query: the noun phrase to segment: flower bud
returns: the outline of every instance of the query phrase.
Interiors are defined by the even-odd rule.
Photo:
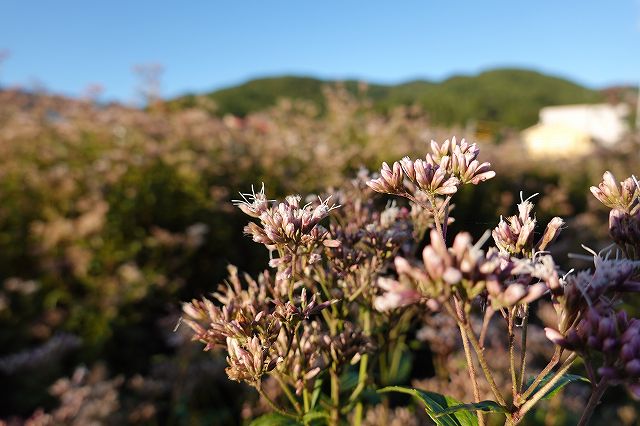
[[[610,354],[614,352],[617,347],[619,342],[617,338],[609,337],[604,339],[602,346],[602,351]]]
[[[598,327],[598,336],[600,339],[604,339],[608,337],[616,335],[616,326],[615,322],[613,318],[605,317],[599,322]]]
[[[564,225],[564,221],[558,217],[554,217],[548,224],[542,237],[540,241],[536,245],[537,249],[542,251],[546,249],[549,245],[555,241],[560,233],[563,225]]]
[[[403,170],[410,181],[415,182],[416,178],[416,175],[414,167],[414,162],[408,157],[403,157],[403,158],[400,162]]]
[[[622,346],[620,353],[620,359],[624,362],[628,362],[634,359],[635,359],[636,352],[631,344],[626,344]]]
[[[510,284],[504,292],[504,301],[507,306],[511,306],[515,305],[519,301],[527,294],[527,292],[522,284],[517,283],[515,284]]]
[[[564,336],[556,330],[548,327],[545,327],[544,329],[546,337],[555,344],[562,346],[566,343]]]
[[[625,371],[630,375],[634,377],[636,377],[640,376],[640,360],[638,359],[634,359],[631,361],[626,363],[625,366]]]
[[[601,349],[602,345],[602,341],[596,336],[589,336],[587,339],[587,345],[592,349],[597,350]]]

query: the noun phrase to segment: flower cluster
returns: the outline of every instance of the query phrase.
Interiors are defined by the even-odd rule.
[[[339,366],[344,366],[348,364],[354,365],[359,361],[362,355],[373,352],[376,347],[370,337],[366,336],[361,329],[351,322],[345,322],[343,331],[337,335],[332,337],[328,335],[324,335],[324,341],[328,348],[332,360]]]
[[[640,211],[636,212],[632,215],[617,209],[610,210],[609,221],[609,233],[615,243],[635,259],[640,259]]]
[[[225,347],[228,353],[227,361],[229,365],[227,372],[230,379],[256,384],[264,374],[271,372],[283,359],[288,352],[287,345],[283,347],[277,345],[278,340],[290,335],[299,322],[319,313],[332,302],[317,303],[315,295],[308,299],[305,290],[302,291],[298,306],[291,301],[283,302],[279,297],[279,280],[272,280],[266,272],[256,281],[246,276],[247,288],[243,289],[235,267],[229,267],[230,276],[227,284],[220,286],[219,291],[212,296],[223,305],[219,307],[210,299],[194,300],[183,305],[184,321],[194,332],[194,340],[198,340],[205,344],[205,350]]]
[[[588,374],[592,376],[596,373],[602,378],[614,384],[627,384],[629,388],[636,397],[640,398],[640,320],[633,318],[629,318],[625,311],[616,312],[609,304],[600,303],[587,310],[583,318],[564,336],[551,329],[546,328],[547,336],[555,343],[567,349],[581,354],[588,366]],[[591,364],[595,361],[599,361],[599,366],[596,371]],[[598,381],[596,377],[589,377],[594,382]]]
[[[259,193],[254,193],[241,194],[243,200],[235,200],[234,203],[245,213],[252,217],[260,219],[261,226],[251,221],[245,228],[245,232],[252,237],[254,241],[272,247],[286,247],[295,253],[295,249],[300,246],[307,246],[321,242],[328,246],[333,245],[337,242],[327,239],[327,230],[319,223],[327,217],[330,211],[339,207],[335,204],[329,205],[329,199],[323,200],[319,198],[317,203],[308,203],[301,206],[301,196],[293,195],[286,197],[285,201],[273,206],[269,205],[270,201],[265,198],[264,185]]]
[[[551,386],[556,386],[578,355],[582,357],[594,389],[584,417],[588,417],[608,384],[626,384],[640,395],[640,322],[615,309],[622,293],[640,292],[639,262],[624,252],[625,257],[594,254],[595,269],[562,276],[547,249],[559,236],[565,221],[555,216],[535,242],[536,221],[531,200],[521,198],[516,215],[501,220],[491,234],[496,245],[483,250],[490,233],[474,244],[470,233],[460,231],[448,246],[447,226],[451,221],[451,197],[462,184],[475,184],[495,176],[488,163],[479,163],[477,146],[454,140],[439,144],[432,142],[432,152],[417,161],[406,157],[390,166],[384,162],[379,178],[370,180],[363,174],[348,188],[333,191],[329,197],[302,206],[300,196],[290,196],[280,203],[266,199],[263,189],[246,194],[236,203],[242,211],[260,221],[244,228],[249,235],[279,255],[268,263],[278,270],[274,280],[265,272],[257,281],[247,277],[245,286],[231,267],[229,282],[213,295],[223,306],[204,298],[184,305],[185,321],[208,349],[226,347],[229,379],[251,383],[278,413],[300,420],[319,410],[331,425],[338,425],[342,414],[355,411],[354,422],[361,424],[366,387],[393,383],[398,379],[407,333],[415,326],[414,318],[428,317],[419,335],[432,346],[439,377],[444,376],[456,349],[464,348],[475,402],[479,402],[481,393],[492,394],[498,404],[506,408],[507,423],[517,424]],[[635,244],[635,222],[640,206],[635,180],[626,180],[619,188],[609,173],[602,184],[591,191],[613,210],[611,233],[629,246]],[[553,303],[546,335],[555,345],[551,361],[527,388],[523,383],[527,373],[527,331],[529,316],[537,309],[532,303],[547,295]],[[509,361],[499,368],[510,372],[495,376],[483,350],[499,346],[501,332],[506,333],[507,349]],[[363,197],[367,186],[377,192],[400,195],[411,200],[411,209],[390,202],[379,212],[372,197]],[[279,408],[278,398],[271,400],[262,387],[264,375],[273,376],[293,409]],[[474,352],[487,383],[478,384],[473,362]],[[429,242],[416,260],[417,246],[428,231]],[[337,206],[329,204],[328,199],[338,200],[343,209],[321,224]],[[357,371],[357,383],[346,386],[343,378]],[[512,397],[510,404],[502,394],[510,380]],[[458,372],[448,376],[466,385],[466,376]],[[564,350],[572,352],[554,373]],[[493,327],[495,315],[505,320],[501,327]],[[478,305],[483,313],[482,321],[474,315]],[[538,341],[548,342],[538,328]],[[331,395],[320,395],[327,388]],[[378,354],[371,363],[370,354]]]
[[[558,328],[548,332],[553,334],[558,333],[563,336],[570,334],[580,320],[595,306],[602,304],[609,304],[613,301],[619,299],[621,293],[640,292],[640,283],[634,280],[634,276],[640,264],[637,262],[624,259],[612,259],[595,255],[595,271],[582,271],[574,275],[569,275],[564,279],[561,287],[555,293],[555,306],[558,317]]]
[[[628,178],[618,184],[614,176],[611,172],[608,171],[603,174],[603,181],[597,187],[593,186],[589,189],[595,197],[606,206],[612,209],[616,209],[628,214],[632,214],[636,212],[640,205],[640,187],[637,180],[633,177]]]
[[[312,316],[317,314],[337,301],[336,300],[319,303],[317,301],[317,295],[313,295],[309,301],[307,298],[307,292],[304,287],[301,292],[299,307],[290,301],[284,303],[278,299],[274,299],[273,303],[277,306],[274,312],[274,316],[286,323],[296,325],[299,321],[308,319]]]
[[[609,232],[612,238],[616,243],[629,256],[636,259],[640,259],[640,185],[635,177],[629,177],[623,181],[618,185],[612,173],[607,171],[603,176],[603,181],[596,187],[591,187],[591,191],[598,200],[611,209],[609,217]]]
[[[263,375],[273,370],[282,359],[280,356],[272,356],[268,347],[257,335],[251,338],[242,343],[239,339],[227,337],[227,349],[228,353],[227,360],[228,366],[226,370],[228,377],[232,380],[240,382],[257,383]]]
[[[358,179],[331,194],[342,207],[332,215],[333,220],[329,227],[331,238],[341,242],[338,246],[325,249],[327,264],[332,281],[336,283],[338,288],[334,288],[334,292],[341,292],[339,296],[364,302],[370,305],[377,289],[370,284],[375,281],[377,276],[388,269],[396,255],[410,253],[414,250],[415,242],[413,237],[417,231],[413,226],[414,222],[413,212],[392,202],[388,202],[384,209],[380,211],[365,183],[369,176],[361,174]]]
[[[562,219],[558,217],[554,217],[547,225],[544,233],[540,240],[534,245],[534,233],[536,222],[536,218],[531,216],[533,204],[527,199],[518,204],[518,214],[507,218],[506,220],[501,217],[498,226],[492,231],[492,235],[495,242],[500,251],[509,255],[516,256],[533,257],[534,253],[538,251],[544,251],[558,236],[564,223]]]
[[[432,140],[431,145],[432,152],[427,154],[424,159],[411,160],[408,156],[390,166],[386,163],[383,163],[379,178],[370,180],[367,184],[376,192],[398,195],[410,198],[415,198],[416,189],[432,196],[450,195],[456,193],[460,185],[467,184],[472,184],[476,185],[495,176],[495,172],[490,170],[490,163],[477,161],[479,150],[475,144],[469,144],[463,139],[458,143],[455,137],[451,140],[446,140],[442,145]]]
[[[548,291],[550,285],[542,281],[542,277],[531,274],[534,268],[526,269],[516,263],[516,259],[512,259],[499,253],[495,249],[485,252],[472,244],[471,236],[467,233],[459,233],[455,238],[451,248],[447,248],[443,240],[436,230],[431,230],[431,241],[422,252],[422,265],[416,265],[401,257],[395,258],[395,264],[399,279],[384,278],[378,280],[378,285],[387,292],[376,299],[376,307],[380,310],[389,310],[417,302],[423,298],[431,300],[431,305],[436,306],[435,302],[442,302],[454,295],[461,300],[471,301],[481,295],[487,296],[494,307],[511,306],[533,302]]]
[[[290,341],[283,336],[277,343],[280,348],[280,352],[288,354],[278,368],[283,374],[291,380],[295,389],[296,395],[301,395],[304,389],[309,389],[313,388],[316,379],[320,372],[326,369],[329,363],[328,361],[327,348],[325,341],[326,332],[318,321],[310,321],[303,324],[299,338]]]
[[[384,263],[387,259],[391,259],[397,254],[404,249],[405,244],[410,244],[412,233],[411,223],[408,210],[391,203],[381,212],[367,212],[368,222],[361,227],[356,226],[347,216],[339,216],[345,219],[345,226],[338,222],[331,225],[330,230],[331,238],[339,240],[342,244],[328,250],[328,256],[330,260],[330,264],[340,278],[347,278],[350,273],[354,272],[365,262],[373,262]]]

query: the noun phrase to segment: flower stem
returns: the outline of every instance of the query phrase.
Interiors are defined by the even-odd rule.
[[[525,311],[523,320],[522,324],[521,341],[521,352],[520,371],[518,387],[518,393],[522,392],[522,388],[524,384],[526,368],[526,353],[527,339],[528,319],[529,315],[528,306],[529,305],[525,306]]]
[[[389,367],[390,375],[391,379],[397,380],[400,365],[402,358],[403,350],[405,347],[406,334],[402,333],[396,340],[395,338],[395,343],[391,358],[391,362]]]
[[[363,354],[360,361],[358,383],[351,395],[349,399],[351,402],[357,400],[365,387],[368,376],[368,362],[369,354]],[[371,334],[371,314],[369,310],[365,308],[361,308],[361,315],[363,323],[363,332],[367,337]],[[362,401],[358,400],[355,410],[354,417],[354,425],[359,426],[361,425],[363,413],[363,406]]]
[[[571,353],[551,379],[540,389],[532,395],[532,397],[517,411],[517,420],[522,419],[527,412],[542,398],[548,393],[569,369],[572,365],[574,360],[577,358],[577,354]]]
[[[301,408],[299,403],[295,397],[294,397],[289,388],[289,387],[282,379],[278,374],[273,374],[272,377],[274,377],[279,384],[281,388],[293,406],[298,414],[302,414],[302,408]]]
[[[305,387],[303,390],[303,398],[304,408],[304,412],[307,413],[310,411],[310,402],[309,395],[308,391],[305,385]]]
[[[505,400],[497,386],[493,377],[490,369],[487,363],[483,353],[483,349],[480,345],[469,323],[465,323],[464,326],[472,346],[476,354],[481,367],[486,378],[497,402],[502,405],[506,406]]]
[[[295,280],[296,270],[296,256],[295,251],[297,251],[297,246],[292,254],[291,267],[291,277],[288,289],[288,296],[291,303],[294,303],[294,290],[296,279]]]
[[[284,416],[297,420],[299,417],[281,408],[266,394],[262,388],[261,383],[256,383],[255,387],[259,393],[267,402],[270,407],[275,411]]]
[[[605,392],[609,386],[608,382],[603,378],[602,378],[598,384],[593,389],[584,412],[579,421],[578,426],[583,426],[587,425],[602,397]]]
[[[469,344],[467,333],[464,327],[461,323],[458,323],[462,339],[466,360],[468,370],[470,378],[472,385],[474,397],[474,402],[480,402],[480,396],[477,381],[475,368],[472,357],[471,350]],[[484,426],[485,422],[484,415],[479,409],[476,413],[478,418],[478,422],[479,426]]]
[[[483,322],[479,338],[479,342],[481,347],[484,347],[484,343],[490,322],[490,321],[493,316],[495,312],[495,311],[491,305],[488,305],[485,309],[485,313],[484,315]]]
[[[429,208],[433,216],[435,226],[437,231],[444,241],[446,241],[446,229],[443,230],[443,227],[440,221],[439,213],[436,202],[436,197],[430,194],[427,194],[429,202],[430,202],[431,208]]]
[[[512,389],[513,404],[515,404],[517,398],[518,380],[516,372],[515,361],[515,336],[514,327],[515,311],[516,307],[513,307],[508,314],[508,342],[510,374],[511,375]]]
[[[330,424],[332,426],[338,426],[340,417],[340,395],[339,397],[340,388],[339,377],[337,373],[337,366],[335,360],[330,369],[331,387],[331,397]]]
[[[540,382],[555,366],[559,362],[562,350],[559,346],[557,346],[553,355],[552,358],[544,369],[539,373],[531,384],[524,393],[520,395],[519,400],[522,401],[526,400],[536,388]]]
[[[446,240],[448,222],[449,214],[449,204],[451,200],[451,196],[449,194],[445,200],[443,204],[443,217],[442,230],[443,236]]]

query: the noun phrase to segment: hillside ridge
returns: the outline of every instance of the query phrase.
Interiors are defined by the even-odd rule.
[[[423,108],[435,123],[443,125],[465,124],[472,120],[521,129],[537,122],[539,109],[545,106],[566,104],[597,103],[605,100],[604,91],[587,88],[570,80],[531,70],[515,68],[500,68],[485,71],[474,75],[455,75],[439,82],[417,79],[397,84],[385,84],[371,83],[354,80],[328,80],[306,76],[287,75],[256,78],[241,84],[202,94],[190,94],[168,101],[173,108],[181,109],[201,104],[204,99],[215,105],[211,111],[217,115],[231,114],[242,116],[274,106],[282,98],[307,100],[316,104],[323,110],[325,103],[323,87],[341,83],[353,96],[365,96],[371,100],[375,109],[385,111],[401,105],[417,105]],[[368,88],[363,95],[360,89],[363,82]]]

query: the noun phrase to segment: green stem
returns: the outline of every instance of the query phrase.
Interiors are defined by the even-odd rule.
[[[308,413],[310,410],[310,403],[309,394],[305,385],[305,387],[303,390],[303,399],[304,409],[304,413]]]
[[[517,421],[523,418],[526,413],[542,398],[548,393],[569,369],[572,365],[577,356],[575,353],[571,353],[564,362],[559,369],[549,381],[536,392],[531,397],[526,403],[521,406],[517,413]]]
[[[340,388],[339,377],[337,373],[337,366],[334,361],[330,369],[331,385],[331,399],[330,422],[331,426],[338,426],[340,417]]]
[[[390,377],[397,381],[397,378],[403,351],[405,346],[406,334],[403,333],[397,338],[392,355],[389,369],[390,371]]]
[[[299,403],[292,393],[288,386],[282,379],[278,374],[272,374],[272,377],[274,377],[289,400],[298,414],[300,414],[303,412],[301,407]]]
[[[353,425],[356,426],[361,426],[362,422],[363,414],[363,405],[361,401],[359,401],[356,405],[355,409],[354,410],[354,420]]]
[[[278,406],[266,393],[262,390],[261,383],[256,383],[255,387],[259,393],[267,402],[270,407],[275,411],[282,415],[296,420],[299,418],[298,416],[286,411]]]
[[[368,377],[368,362],[369,354],[363,354],[360,360],[358,383],[351,395],[349,399],[350,402],[357,400],[354,416],[354,425],[359,426],[361,425],[363,413],[363,404],[358,398],[366,386],[366,384]],[[371,335],[371,318],[370,311],[366,308],[361,308],[361,315],[363,323],[363,331],[366,336]]]
[[[318,280],[317,280],[321,287],[323,293],[326,298],[326,302],[332,300],[332,296],[329,290],[325,281],[325,276],[319,272],[317,272],[318,276]],[[330,318],[329,313],[327,309],[321,311],[327,323],[332,330],[332,335],[334,335],[333,330],[335,323],[334,319]],[[331,304],[330,309],[335,319],[339,316],[338,308],[335,304]]]

